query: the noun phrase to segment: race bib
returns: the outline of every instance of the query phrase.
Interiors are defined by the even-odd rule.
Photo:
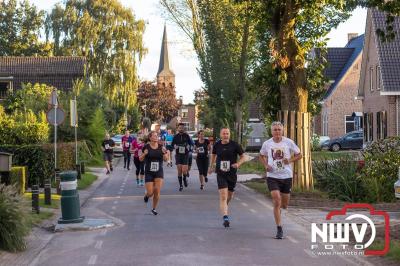
[[[229,172],[230,170],[230,161],[221,161],[220,166],[220,170],[224,172]]]
[[[143,154],[142,149],[138,149],[138,156],[141,156]]]
[[[198,149],[198,153],[205,153],[204,147],[199,147]]]
[[[274,161],[275,169],[279,171],[279,170],[283,170],[285,168],[284,165],[283,160],[276,160]]]
[[[109,144],[105,144],[105,149],[110,149],[110,148]]]
[[[184,154],[186,150],[184,146],[179,146],[178,151],[180,154]]]
[[[168,141],[166,142],[168,146],[171,146],[172,142],[173,141]]]
[[[150,171],[154,172],[158,172],[159,170],[159,162],[151,162],[150,167]]]
[[[128,142],[125,142],[125,147],[129,148],[129,146],[130,146]]]

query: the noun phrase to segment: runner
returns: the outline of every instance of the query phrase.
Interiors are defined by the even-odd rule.
[[[159,142],[159,136],[155,131],[151,131],[149,134],[150,143],[146,144],[143,148],[143,153],[140,157],[140,161],[145,161],[145,171],[146,193],[143,200],[147,203],[149,198],[153,197],[152,209],[151,211],[154,215],[158,214],[156,210],[159,201],[160,195],[160,191],[163,184],[163,159],[165,162],[168,158],[168,152]]]
[[[241,146],[234,141],[230,140],[230,132],[229,128],[222,128],[220,132],[221,140],[215,143],[213,148],[209,172],[210,175],[214,170],[214,164],[216,161],[216,166],[217,180],[219,192],[220,211],[223,216],[223,223],[224,227],[229,227],[230,223],[228,213],[228,205],[233,196],[237,180],[237,170],[245,160],[244,152]],[[239,155],[240,157],[239,161],[236,160]]]
[[[172,159],[171,155],[174,149],[174,147],[172,145],[172,141],[174,136],[172,131],[170,128],[167,132],[166,139],[166,147],[170,152],[169,154],[170,156],[168,160],[167,166],[173,167],[172,166]]]
[[[125,134],[122,138],[123,153],[124,159],[124,169],[127,168],[127,170],[130,170],[131,152],[131,147],[133,139],[130,135],[130,133],[128,129],[127,131],[126,129]]]
[[[111,139],[109,134],[107,133],[105,136],[105,138],[102,143],[103,157],[103,158],[105,162],[105,166],[107,171],[106,174],[110,174],[111,171],[113,171],[112,161],[113,157],[113,149],[115,145],[114,141]]]
[[[175,156],[178,173],[178,178],[179,184],[180,186],[179,191],[183,191],[182,180],[186,188],[188,186],[187,179],[188,164],[189,150],[191,144],[191,140],[189,134],[185,133],[184,124],[179,122],[178,127],[178,132],[174,137],[172,142],[172,146],[177,150],[175,150],[176,154]]]
[[[191,176],[190,175],[190,171],[192,166],[193,158],[193,152],[194,144],[192,139],[190,137],[190,144],[188,158],[188,166],[187,177]]]
[[[199,175],[200,183],[201,184],[200,189],[203,190],[204,186],[204,182],[208,182],[207,173],[209,165],[209,159],[208,155],[211,147],[209,140],[204,138],[204,132],[205,131],[201,130],[198,133],[198,140],[195,141],[195,150],[197,154],[196,161],[197,166],[199,171]]]
[[[292,167],[292,163],[302,158],[301,152],[297,145],[290,139],[282,136],[283,132],[283,126],[281,122],[273,122],[271,126],[272,138],[264,142],[260,151],[260,160],[263,164],[266,170],[267,182],[268,188],[270,191],[274,206],[274,216],[277,227],[276,239],[283,239],[283,231],[281,221],[281,208],[286,209],[288,205],[291,191],[293,171]]]
[[[132,150],[134,153],[134,162],[136,169],[136,178],[137,186],[139,186],[143,187],[144,185],[144,163],[139,160],[140,155],[142,154],[142,150],[144,146],[143,134],[142,133],[138,133],[137,139],[133,140],[132,145]]]

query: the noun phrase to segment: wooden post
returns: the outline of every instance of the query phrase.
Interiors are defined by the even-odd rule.
[[[287,138],[288,134],[287,136],[288,132],[288,127],[292,126],[289,124],[288,117],[288,112],[289,111],[285,110],[283,112],[283,119],[284,129],[283,136],[286,136]]]

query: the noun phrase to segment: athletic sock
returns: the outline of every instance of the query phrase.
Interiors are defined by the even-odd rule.
[[[179,180],[180,187],[182,187],[182,183],[183,181],[182,176],[178,176],[178,180]]]

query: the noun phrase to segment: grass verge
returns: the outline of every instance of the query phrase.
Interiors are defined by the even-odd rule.
[[[384,257],[397,262],[400,263],[400,240],[391,240],[390,244],[390,248],[389,251]],[[382,240],[377,240],[368,248],[371,249],[371,250],[374,249],[380,250],[384,248],[384,241]]]
[[[35,225],[39,225],[42,221],[49,219],[54,215],[54,213],[49,211],[45,211],[41,210],[39,214],[34,213],[30,213],[29,223],[31,227]]]
[[[238,171],[239,174],[264,174],[265,170],[265,169],[261,163],[257,160],[252,160],[246,162],[241,165]]]
[[[78,180],[78,189],[81,190],[85,189],[90,186],[93,182],[97,180],[97,176],[93,174],[89,173],[85,173],[84,175],[83,173],[80,180]]]
[[[39,194],[39,206],[45,208],[58,209],[60,205],[60,195],[54,194],[51,195],[51,205],[46,205],[44,202],[44,194]],[[32,197],[31,193],[29,191],[28,193],[24,193],[24,197],[30,201],[31,201]]]

